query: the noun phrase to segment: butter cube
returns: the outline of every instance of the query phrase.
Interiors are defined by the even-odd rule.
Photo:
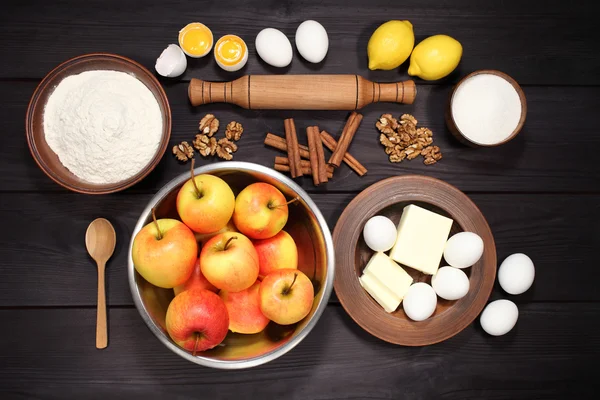
[[[363,275],[358,279],[361,285],[384,309],[388,313],[394,312],[398,307],[400,305],[401,299],[392,292],[376,278],[368,273]]]
[[[390,258],[404,265],[420,271],[426,274],[433,275],[437,272],[443,253],[445,245],[449,235],[453,220],[412,204],[405,207],[400,221],[398,227],[398,233],[396,242],[390,253]]]
[[[372,275],[385,286],[401,300],[403,299],[409,287],[413,282],[412,278],[404,269],[382,252],[376,252],[371,258],[362,273]]]

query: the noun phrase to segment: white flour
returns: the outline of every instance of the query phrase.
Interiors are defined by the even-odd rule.
[[[115,183],[130,178],[139,172],[149,163],[156,152],[162,135],[162,117],[158,103],[151,92],[141,81],[126,73],[114,71],[89,71],[76,75],[70,76],[61,81],[49,98],[44,111],[44,124],[45,138],[49,146],[57,155],[63,165],[79,178],[92,183],[103,184]]]
[[[452,114],[457,127],[466,137],[479,144],[496,144],[508,138],[517,126],[521,115],[521,103],[518,93],[510,83],[501,77],[491,74],[479,74],[468,79],[461,84],[453,95],[452,104]]]

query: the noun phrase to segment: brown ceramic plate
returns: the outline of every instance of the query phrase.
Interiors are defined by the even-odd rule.
[[[118,55],[105,53],[94,53],[76,57],[66,61],[47,74],[37,87],[30,101],[26,116],[26,134],[29,147],[32,155],[39,167],[55,182],[66,188],[77,192],[89,194],[105,194],[119,191],[129,187],[143,179],[158,164],[166,149],[169,141],[171,130],[171,112],[167,97],[159,82],[150,71],[141,65],[130,59]],[[43,125],[43,115],[45,105],[53,90],[59,82],[68,76],[91,70],[111,70],[125,72],[133,75],[148,87],[155,97],[161,110],[163,122],[163,131],[161,141],[156,153],[148,165],[136,175],[124,181],[105,185],[89,183],[78,178],[62,165],[57,156],[46,143]]]
[[[391,343],[409,346],[421,346],[437,343],[456,335],[471,323],[483,309],[490,295],[496,277],[496,250],[492,233],[483,215],[474,203],[463,193],[456,188],[440,180],[423,176],[410,175],[386,179],[367,188],[351,201],[340,217],[333,233],[334,247],[336,251],[336,274],[334,285],[337,296],[345,310],[362,328],[379,338]],[[417,322],[410,320],[403,311],[402,305],[393,313],[387,313],[361,286],[358,279],[373,252],[366,245],[362,237],[362,230],[367,220],[376,215],[385,215],[397,224],[402,214],[403,208],[410,204],[414,204],[454,219],[450,235],[463,231],[475,232],[484,240],[484,252],[482,258],[473,266],[464,270],[470,279],[470,289],[466,296],[456,301],[449,301],[438,298],[435,314],[425,321]],[[430,283],[431,277],[406,266],[406,271],[413,277],[414,281]],[[445,265],[443,259],[440,266]]]

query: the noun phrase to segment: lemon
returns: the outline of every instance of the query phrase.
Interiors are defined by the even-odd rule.
[[[450,74],[459,64],[462,54],[462,45],[458,41],[451,37],[446,35],[435,35],[425,39],[416,46],[412,52],[408,74],[412,76],[417,76],[425,80],[435,80],[440,79]]]
[[[414,45],[414,34],[412,24],[408,21],[391,20],[379,26],[374,32],[369,40],[367,49],[369,61],[369,70],[391,70],[397,68],[409,57]]]

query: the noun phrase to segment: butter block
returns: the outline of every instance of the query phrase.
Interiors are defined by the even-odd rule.
[[[412,277],[399,265],[382,252],[376,252],[371,258],[362,273],[372,275],[400,299],[402,300],[408,289],[413,282]]]
[[[390,258],[401,264],[418,270],[426,274],[433,275],[437,272],[453,221],[454,220],[412,204],[405,207],[398,226],[398,233],[396,242],[390,253]]]
[[[359,279],[360,284],[384,309],[388,313],[394,312],[398,307],[400,305],[401,299],[392,292],[376,278],[368,273],[362,275]]]

